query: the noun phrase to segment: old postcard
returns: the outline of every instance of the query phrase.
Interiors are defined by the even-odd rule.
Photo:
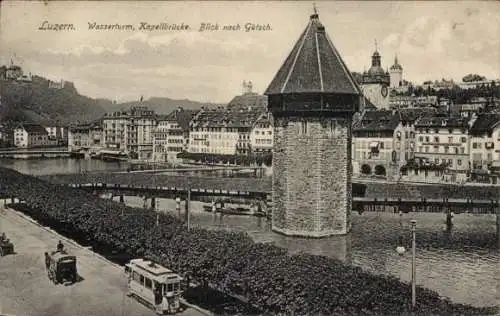
[[[499,314],[498,268],[500,237],[500,7],[496,2],[288,1],[1,1],[0,6],[0,315],[34,316],[213,315],[493,315]]]

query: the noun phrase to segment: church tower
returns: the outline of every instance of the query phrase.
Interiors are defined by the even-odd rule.
[[[321,237],[346,234],[351,230],[350,218],[352,199],[351,176],[352,178],[351,151],[352,136],[351,131],[352,115],[358,110],[361,92],[355,81],[329,37],[315,12],[290,53],[265,92],[268,97],[268,108],[274,118],[273,182],[273,197],[272,227],[274,231],[287,235],[310,237]]]
[[[403,70],[402,66],[398,63],[398,59],[396,54],[394,63],[390,68],[390,87],[393,88],[398,88],[403,86],[403,81],[402,76]]]
[[[388,90],[390,83],[390,76],[388,72],[383,70],[381,66],[381,56],[376,48],[372,56],[372,64],[369,70],[363,73],[362,82],[362,90],[365,97],[379,109],[389,109],[389,95]]]

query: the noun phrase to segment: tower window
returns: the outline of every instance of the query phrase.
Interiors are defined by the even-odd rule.
[[[333,137],[335,135],[336,125],[336,121],[330,121],[330,133]]]
[[[301,122],[301,133],[302,135],[306,135],[307,133],[307,122],[303,121],[305,122]]]

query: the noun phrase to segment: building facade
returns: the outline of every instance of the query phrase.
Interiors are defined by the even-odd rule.
[[[273,200],[272,227],[274,231],[287,235],[318,237],[349,233],[351,227],[350,216],[352,199],[351,176],[351,125],[353,112],[358,112],[361,92],[350,72],[326,34],[317,13],[311,15],[309,23],[287,58],[265,92],[268,97],[268,110],[273,113],[274,125],[273,173]]]
[[[268,153],[272,152],[274,141],[272,118],[271,113],[267,112],[262,114],[257,120],[253,126],[250,136],[250,144],[253,153]]]
[[[127,128],[126,130],[128,143],[127,144],[127,150],[131,158],[142,160],[152,160],[153,156],[153,131],[156,127],[157,123],[155,112],[143,106],[136,106],[131,108],[128,114]]]
[[[223,155],[248,155],[251,151],[251,141],[250,137],[252,128],[255,122],[261,114],[261,112],[252,110],[246,111],[242,109],[237,111],[221,109],[217,109],[207,110],[203,109],[192,119],[190,130],[188,152],[193,153],[201,153]]]
[[[389,109],[389,95],[390,77],[389,72],[383,70],[381,66],[381,56],[377,50],[376,50],[372,56],[372,64],[369,70],[364,72],[362,78],[362,86],[363,95],[373,104],[379,109]]]
[[[81,149],[88,150],[94,153],[98,153],[102,149],[104,144],[103,139],[103,130],[102,126],[100,122],[95,122],[87,124],[83,124],[70,128],[68,134],[68,151],[80,151]]]
[[[477,169],[489,170],[489,169],[494,162],[500,161],[500,114],[487,113],[489,114],[481,114],[471,122],[471,127],[469,131],[470,137],[470,165],[472,170]]]
[[[128,134],[129,114],[125,111],[118,111],[111,113],[106,113],[104,116],[102,121],[104,146],[107,148],[122,151],[127,151],[128,139],[129,132]]]
[[[43,126],[36,124],[22,124],[14,129],[14,146],[22,148],[28,148],[48,146],[52,144],[51,143],[48,138],[48,134],[46,130]]]
[[[353,174],[357,176],[363,176],[373,175],[383,177],[394,180],[399,178],[401,167],[414,157],[415,139],[415,132],[413,123],[411,119],[407,119],[398,112],[383,110],[381,111],[368,111],[364,113],[360,120],[353,124]]]
[[[189,144],[190,122],[198,112],[197,110],[185,110],[182,108],[178,108],[166,116],[158,118],[158,124],[153,133],[153,149],[155,161],[164,161],[172,163],[176,163],[182,161],[177,156],[181,153],[188,150]]]
[[[469,149],[468,120],[458,117],[436,116],[425,117],[419,118],[415,124],[416,138],[416,144],[415,157],[424,158],[434,165],[445,165],[452,181],[463,181],[467,176],[469,169]]]
[[[135,106],[126,111],[119,111],[103,115],[103,138],[105,147],[113,150],[122,151],[127,154],[133,159],[150,160],[153,158],[153,131],[156,127],[157,123],[156,114],[151,110],[143,106]]]

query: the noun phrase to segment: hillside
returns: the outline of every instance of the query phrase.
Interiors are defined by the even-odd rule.
[[[167,114],[171,112],[179,107],[186,109],[201,109],[202,106],[213,108],[224,104],[203,103],[186,99],[180,100],[176,100],[168,98],[162,97],[154,97],[143,101],[141,105],[146,106],[153,110],[159,114]],[[113,104],[107,100],[101,100],[101,106],[105,108],[107,112],[123,110],[129,109],[131,106],[135,106],[139,104],[139,101],[133,102],[129,102]],[[108,101],[109,103],[103,102]]]
[[[80,95],[72,83],[66,83],[63,89],[48,89],[48,79],[37,76],[33,76],[31,83],[25,83],[13,81],[0,81],[0,92],[2,103],[0,107],[0,122],[11,121],[26,121],[39,123],[54,122],[65,124],[95,119],[103,115],[106,111],[96,100]]]
[[[93,99],[79,94],[72,82],[66,82],[63,89],[49,89],[47,79],[34,75],[31,83],[25,83],[14,81],[0,81],[0,92],[2,105],[0,105],[0,122],[33,122],[43,124],[61,123],[66,125],[98,119],[105,113],[128,109],[132,106],[140,104],[137,102],[115,103],[107,99]],[[168,98],[155,97],[142,102],[142,106],[148,106],[159,114],[167,114],[179,107],[187,109],[199,109],[203,106],[215,107],[219,104],[204,103],[188,100],[176,100]]]

